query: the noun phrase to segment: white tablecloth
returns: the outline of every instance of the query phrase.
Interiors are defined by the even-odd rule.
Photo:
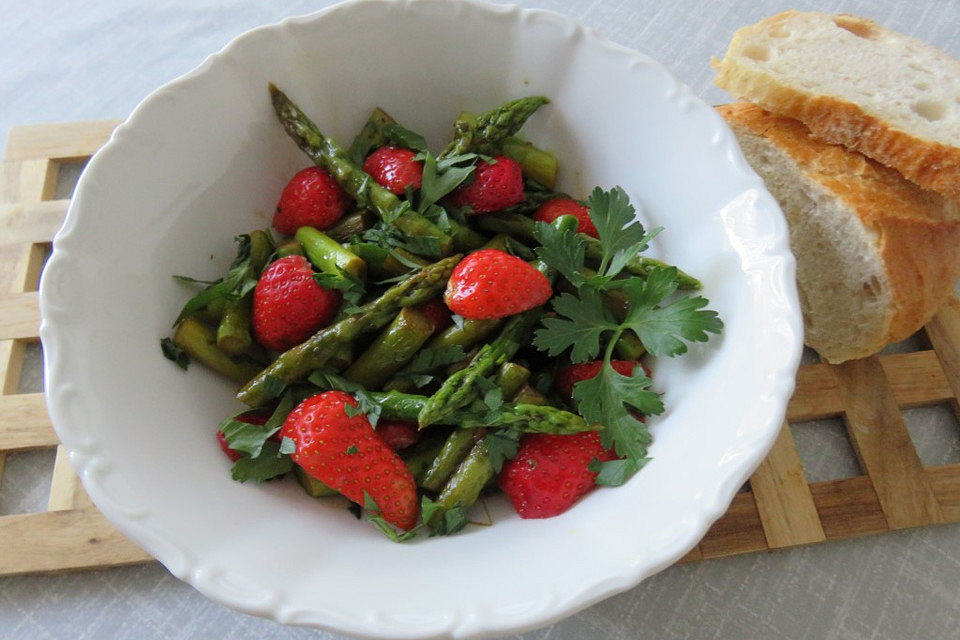
[[[578,640],[588,638],[633,639],[744,638],[921,640],[960,637],[960,528],[951,525],[797,549],[716,560],[669,569],[638,586],[551,627],[521,636],[528,639]],[[249,2],[218,0],[64,2],[0,0],[0,139],[5,140],[9,128],[18,124],[123,117],[152,89],[190,69],[245,29],[324,7],[330,2]],[[239,614],[209,601],[155,564],[65,575],[0,578],[0,638],[107,639],[336,638]],[[565,12],[609,38],[656,57],[709,102],[725,101],[724,93],[712,87],[708,58],[723,52],[733,30],[790,7],[862,14],[960,56],[960,2],[939,0],[896,1],[678,0],[662,3],[651,0],[543,0],[520,3]],[[795,426],[794,432],[811,481],[859,474],[841,426],[834,420]],[[10,456],[0,490],[0,514],[44,509],[53,455],[42,452]],[[946,407],[905,411],[908,426],[927,465],[959,460],[958,426]],[[35,357],[24,375],[21,391],[40,390],[39,366]]]

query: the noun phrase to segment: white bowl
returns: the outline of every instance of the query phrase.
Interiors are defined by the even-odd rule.
[[[674,562],[695,545],[766,453],[781,425],[801,349],[801,324],[785,221],[718,116],[654,60],[608,42],[559,14],[459,0],[385,3],[363,0],[250,31],[183,77],[159,89],[140,105],[85,170],[40,286],[48,404],[53,423],[95,504],[119,529],[206,596],[239,610],[285,622],[376,638],[473,637],[517,632],[547,624],[631,586]],[[285,90],[329,134],[346,142],[377,104],[440,147],[460,109],[478,111],[519,95],[544,94],[553,99],[523,130],[526,136],[560,155],[562,188],[584,196],[593,185],[623,185],[650,224],[665,226],[655,251],[704,280],[704,291],[727,325],[724,334],[679,359],[662,359],[655,367],[656,385],[665,391],[667,413],[651,421],[653,461],[622,488],[597,490],[559,518],[521,521],[501,498],[490,502],[495,527],[472,526],[459,535],[396,545],[334,504],[309,499],[292,481],[241,485],[229,479],[229,464],[212,438],[217,421],[236,409],[232,386],[196,365],[186,374],[162,358],[157,345],[188,293],[170,274],[217,276],[231,261],[234,234],[266,226],[283,184],[306,160],[276,123],[267,95],[268,80]]]

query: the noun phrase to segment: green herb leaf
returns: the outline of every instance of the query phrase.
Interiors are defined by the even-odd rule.
[[[187,352],[174,343],[170,337],[161,339],[160,345],[163,356],[177,364],[182,370],[187,370],[190,362],[190,358]]]
[[[709,302],[701,296],[686,296],[662,306],[661,302],[677,290],[677,268],[670,267],[665,269],[654,268],[646,279],[632,278],[625,281],[623,288],[630,298],[630,307],[623,325],[634,331],[651,354],[673,356],[685,353],[688,347],[682,340],[700,342],[708,340],[708,333],[720,333],[724,326],[716,311],[703,309]]]
[[[423,136],[408,129],[397,123],[387,124],[383,129],[383,133],[387,140],[395,145],[419,152],[424,153],[428,152],[428,148],[425,140]]]
[[[438,525],[434,528],[433,535],[451,535],[458,532],[464,528],[468,522],[467,512],[464,507],[457,505],[445,511]]]
[[[400,532],[380,515],[380,509],[372,497],[364,490],[364,509],[368,511],[368,520],[386,537],[395,542],[404,542],[415,537],[416,531],[408,531]]]
[[[572,346],[571,358],[572,362],[583,362],[596,358],[600,351],[600,338],[604,332],[616,330],[619,326],[601,297],[600,293],[591,288],[583,287],[580,292],[580,298],[566,292],[553,300],[553,308],[562,318],[547,317],[542,320],[543,327],[536,331],[533,342],[536,347],[542,351],[547,351],[550,356],[556,356]]]
[[[519,429],[512,427],[507,428],[492,429],[484,436],[483,443],[490,462],[495,472],[499,473],[505,460],[513,459],[516,455],[519,447],[520,433]]]
[[[350,445],[346,450],[345,454],[349,455],[353,455],[357,454],[358,450],[357,446],[355,445]]]
[[[418,210],[422,213],[463,183],[473,174],[475,167],[476,154],[465,154],[448,157],[438,162],[435,156],[429,152],[423,154],[424,166]]]
[[[596,228],[603,251],[599,272],[602,277],[612,277],[620,273],[629,260],[648,247],[649,241],[655,234],[648,234],[641,223],[636,220],[636,212],[624,190],[618,186],[607,192],[596,186],[586,203],[592,220]]]
[[[596,485],[611,486],[619,486],[623,484],[641,467],[650,459],[644,458],[640,460],[626,459],[621,459],[601,462],[595,458],[588,466],[588,470],[598,474],[595,479]]]
[[[186,303],[174,322],[174,326],[178,325],[183,319],[199,311],[218,299],[237,300],[248,294],[256,286],[257,276],[250,259],[250,237],[247,233],[234,238],[238,245],[237,254],[225,277],[215,281],[205,289],[197,294]],[[183,276],[173,276],[177,279],[194,281]]]
[[[565,229],[561,231],[550,224],[540,222],[536,222],[534,234],[540,246],[535,249],[537,257],[558,271],[574,285],[578,287],[583,284],[584,278],[581,272],[584,266],[585,254],[584,238],[574,230]]]
[[[467,356],[462,347],[457,345],[453,345],[424,349],[418,352],[397,377],[410,380],[418,387],[422,387],[431,382],[434,378],[430,373],[445,366],[465,360]]]
[[[290,472],[293,468],[293,463],[289,456],[281,454],[281,445],[275,442],[269,441],[264,444],[258,456],[241,458],[235,462],[231,470],[231,475],[234,480],[239,482],[252,481],[259,483]]]
[[[291,454],[295,453],[296,449],[296,444],[291,438],[287,437],[282,437],[279,452],[281,454]]]
[[[507,236],[504,243],[506,252],[514,256],[522,259],[526,261],[531,261],[538,257],[535,252],[526,245],[511,236]]]
[[[313,274],[314,281],[321,287],[325,289],[335,289],[342,292],[343,302],[343,312],[348,313],[353,313],[359,310],[358,304],[366,293],[366,288],[363,280],[338,266],[338,275],[322,272]]]
[[[321,369],[313,372],[307,380],[323,389],[335,389],[351,394],[357,401],[357,406],[345,405],[345,414],[350,417],[363,413],[372,426],[376,426],[382,411],[380,404],[375,401],[366,388],[359,384],[348,380],[327,369]]]
[[[429,523],[436,512],[442,508],[439,504],[430,499],[427,495],[423,495],[421,499],[421,504],[420,517],[422,523]]]
[[[267,374],[269,375],[264,376],[263,385],[263,390],[262,394],[265,399],[272,399],[278,397],[283,393],[286,386],[284,382],[275,376]]]
[[[226,440],[231,449],[256,457],[260,455],[262,449],[270,436],[277,432],[296,403],[293,394],[287,393],[283,397],[267,421],[264,425],[258,425],[238,420],[236,416],[228,418],[222,422],[218,427],[224,434]]]

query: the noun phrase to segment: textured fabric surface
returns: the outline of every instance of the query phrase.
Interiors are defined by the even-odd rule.
[[[960,626],[960,527],[950,525],[773,553],[714,560],[667,570],[640,585],[548,628],[520,636],[526,639],[578,640],[587,638],[679,640],[740,638],[921,640],[958,637]],[[192,68],[247,28],[327,6],[330,2],[154,1],[61,2],[0,0],[0,142],[13,125],[125,116],[150,90]],[[211,602],[155,564],[74,574],[0,579],[0,638],[112,639],[319,638],[332,640],[338,636],[293,628],[239,614]],[[565,12],[609,38],[657,58],[710,103],[729,99],[711,85],[710,55],[721,55],[734,29],[790,7],[862,14],[960,56],[960,2],[939,0],[899,1],[675,0],[671,2],[615,0],[544,0],[519,3]],[[794,426],[794,434],[811,482],[859,474],[858,466],[839,421],[820,421]],[[52,452],[10,455],[0,489],[0,514],[43,510],[49,488]],[[906,422],[926,465],[960,460],[960,432],[950,409],[932,408],[905,411]],[[20,390],[40,390],[39,349],[33,350]]]

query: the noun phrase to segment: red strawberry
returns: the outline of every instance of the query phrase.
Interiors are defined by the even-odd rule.
[[[522,312],[544,304],[553,295],[549,280],[538,270],[526,262],[505,252],[494,249],[483,249],[470,254],[456,266],[448,282],[444,297],[444,301],[450,310],[466,318],[501,318]]]
[[[369,155],[363,164],[363,171],[370,175],[379,184],[397,195],[403,195],[408,186],[417,189],[421,188],[423,171],[423,161],[414,160],[416,153],[410,150],[392,146],[382,146]]]
[[[595,486],[596,474],[587,468],[594,458],[603,461],[616,459],[616,454],[603,448],[597,431],[571,435],[532,434],[523,438],[515,458],[505,463],[499,477],[499,486],[508,497],[521,518],[545,518],[557,515],[565,511]]]
[[[577,231],[598,239],[598,232],[589,215],[589,209],[572,199],[566,198],[556,198],[546,202],[539,207],[534,215],[535,219],[542,222],[551,223],[562,215],[573,215],[579,220]]]
[[[308,262],[303,256],[291,255],[277,260],[268,266],[261,276],[254,291],[253,301],[252,324],[257,340],[267,348],[275,350],[286,350],[300,343],[329,322],[337,312],[341,298],[340,291],[321,288],[313,278],[313,271]]]
[[[412,422],[397,420],[388,420],[380,419],[375,427],[375,431],[388,446],[394,450],[398,450],[403,449],[412,445],[419,441],[421,433],[418,429],[416,423]]]
[[[291,459],[308,473],[353,501],[364,504],[364,491],[373,498],[385,519],[399,528],[409,530],[415,526],[418,513],[417,488],[412,474],[401,458],[377,436],[366,416],[361,413],[351,416],[346,415],[345,405],[357,406],[356,400],[346,393],[339,391],[327,391],[306,399],[290,412],[281,430],[282,436],[293,440],[296,447]]]
[[[309,167],[296,173],[283,190],[273,220],[273,226],[282,234],[293,235],[300,226],[309,226],[324,229],[334,224],[344,215],[349,203],[348,196],[326,171],[317,167]]]
[[[498,211],[517,204],[524,199],[524,188],[521,167],[514,159],[504,156],[497,156],[492,163],[480,160],[477,165],[470,183],[460,187],[451,194],[450,201],[456,207],[470,206],[473,214],[477,214]]]
[[[555,388],[559,395],[567,401],[571,400],[574,385],[581,381],[593,378],[600,372],[603,362],[598,360],[590,362],[569,365],[560,370],[555,381]],[[615,371],[625,376],[631,376],[638,362],[627,360],[612,360],[611,365]],[[644,365],[644,373],[649,376],[649,371]]]
[[[422,313],[430,319],[434,327],[434,332],[438,333],[449,327],[452,323],[451,315],[450,311],[442,301],[438,299],[434,299],[420,305],[416,308]]]
[[[240,459],[244,454],[233,449],[229,445],[224,434],[221,430],[217,430],[216,435],[220,448],[229,459],[234,462]],[[258,413],[246,413],[237,417],[236,420],[256,425],[265,425],[270,416]],[[276,434],[270,438],[274,440]]]

